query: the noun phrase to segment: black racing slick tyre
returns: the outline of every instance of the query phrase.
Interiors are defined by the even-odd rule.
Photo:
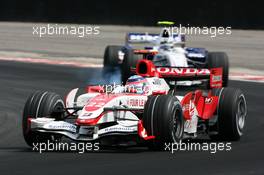
[[[128,78],[133,75],[132,70],[131,72],[131,68],[136,68],[137,61],[141,59],[142,59],[142,55],[138,55],[133,53],[135,52],[131,49],[126,49],[125,52],[124,58],[121,68],[122,79],[122,83],[125,84]]]
[[[220,93],[219,91],[219,100],[217,112],[218,117],[216,122],[217,134],[215,135],[210,135],[211,139],[217,140],[228,141],[236,141],[240,139],[243,134],[247,112],[247,107],[246,100],[244,95],[240,89],[230,88],[222,88]]]
[[[46,142],[47,140],[51,140],[55,138],[54,135],[52,135],[44,133],[39,133],[31,130],[30,126],[29,125],[29,118],[35,118],[46,117],[55,118],[56,120],[60,120],[64,117],[64,113],[63,111],[65,107],[64,108],[64,103],[61,97],[55,93],[38,91],[34,93],[27,99],[27,100],[24,107],[22,123],[23,133],[24,139],[26,143],[30,146],[33,146],[33,142],[34,143]]]
[[[160,150],[164,149],[165,143],[173,143],[178,142],[182,139],[184,130],[184,120],[181,105],[179,101],[175,96],[169,95],[162,95],[158,96],[150,96],[146,104],[144,109],[143,120],[143,125],[146,130],[148,135],[155,136],[155,139],[151,141],[148,145],[150,149],[156,150]]]
[[[119,65],[120,65],[120,61],[123,61],[119,59],[119,51],[123,50],[122,49],[122,46],[110,45],[105,48],[104,57],[104,63],[103,61],[104,67],[115,67]]]
[[[229,62],[227,54],[224,52],[209,52],[208,55],[206,67],[210,69],[211,68],[217,68],[221,67],[223,68],[222,81],[223,81],[222,85],[223,87],[227,87],[228,86],[228,82],[229,78],[228,79],[229,73]]]

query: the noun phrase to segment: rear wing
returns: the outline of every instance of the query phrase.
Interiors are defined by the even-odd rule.
[[[211,89],[212,88],[221,88],[222,86],[222,68],[202,69],[197,68],[179,67],[157,67],[151,62],[153,61],[145,60],[139,60],[137,64],[136,68],[134,71],[139,75],[145,77],[154,77],[154,76],[166,79],[167,80],[175,81],[194,80],[209,80]]]
[[[158,40],[160,36],[159,34],[140,33],[127,33],[126,38],[126,43],[127,45],[132,44],[149,43],[155,44]],[[185,42],[185,35],[177,34],[173,34],[173,39],[175,43],[179,43],[180,44]]]

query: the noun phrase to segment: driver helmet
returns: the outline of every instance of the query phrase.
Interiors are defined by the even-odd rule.
[[[161,38],[160,36],[161,40],[161,44],[164,44],[169,42],[170,35],[170,31],[166,28],[164,28],[161,33]]]
[[[147,93],[149,88],[149,84],[146,78],[143,77],[138,75],[134,75],[129,78],[128,79],[125,86],[126,92],[132,93],[143,94]]]

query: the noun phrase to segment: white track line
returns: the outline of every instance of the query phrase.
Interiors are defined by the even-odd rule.
[[[76,67],[99,68],[103,66],[99,64],[83,63],[71,61],[67,61],[55,60],[48,59],[28,58],[12,58],[4,57],[0,57],[0,60],[7,61],[25,62],[28,63],[39,63],[53,65],[61,65],[72,66]]]

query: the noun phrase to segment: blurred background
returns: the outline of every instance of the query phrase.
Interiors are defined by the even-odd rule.
[[[174,21],[183,25],[198,26],[230,26],[237,29],[264,29],[263,8],[261,1],[246,1],[208,0],[188,1],[170,0],[166,1],[134,0],[98,0],[94,1],[82,0],[27,0],[7,0],[9,1],[0,0],[0,21],[42,22],[65,23],[110,24],[133,25],[139,25],[150,26],[155,25],[158,20],[169,20]]]

